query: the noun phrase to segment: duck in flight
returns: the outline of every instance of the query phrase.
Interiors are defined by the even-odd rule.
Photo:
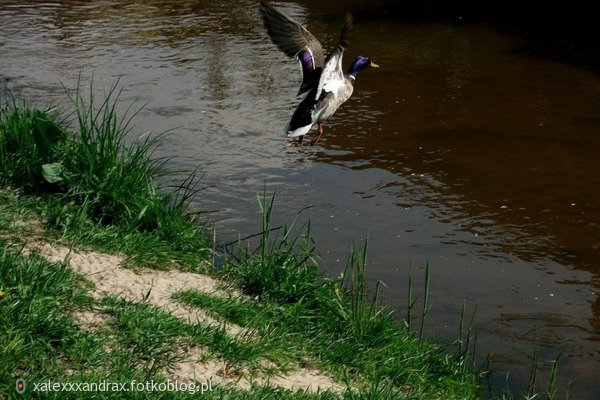
[[[261,2],[260,10],[264,25],[271,39],[277,47],[287,55],[298,60],[302,69],[302,82],[298,94],[308,93],[295,109],[291,119],[284,129],[284,133],[291,138],[298,138],[298,144],[302,143],[303,137],[316,125],[318,134],[310,140],[312,145],[319,141],[323,134],[323,122],[336,112],[339,107],[352,95],[354,82],[359,72],[369,67],[379,67],[367,57],[361,55],[355,59],[346,74],[342,68],[342,60],[344,51],[350,43],[353,27],[352,15],[347,12],[345,24],[341,31],[338,47],[325,58],[321,43],[303,26],[269,3]]]

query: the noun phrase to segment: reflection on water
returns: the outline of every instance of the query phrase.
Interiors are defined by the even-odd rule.
[[[124,104],[146,105],[138,122],[140,131],[171,131],[162,150],[167,155],[177,155],[178,166],[201,167],[206,171],[205,181],[210,187],[196,201],[201,208],[221,210],[212,217],[224,239],[234,230],[252,233],[259,229],[254,196],[266,183],[277,195],[280,220],[309,205],[324,264],[336,271],[342,268],[351,241],[360,241],[368,227],[371,239],[371,278],[386,281],[389,301],[401,310],[404,305],[408,264],[418,267],[429,261],[432,271],[431,299],[434,305],[427,323],[431,335],[455,339],[461,306],[478,307],[479,351],[496,355],[492,382],[502,387],[506,368],[511,368],[515,386],[523,388],[534,346],[541,346],[541,360],[551,360],[566,346],[561,369],[564,381],[574,381],[570,391],[577,399],[596,399],[600,389],[594,378],[600,356],[600,307],[597,293],[600,286],[600,176],[597,163],[600,152],[600,81],[593,73],[514,52],[519,40],[483,26],[403,24],[371,14],[358,20],[355,37],[346,60],[367,52],[383,68],[360,73],[353,98],[328,122],[322,146],[299,148],[290,147],[280,133],[297,101],[294,97],[299,81],[297,66],[283,57],[264,35],[254,1],[219,2],[153,0],[133,3],[120,0],[64,1],[34,5],[14,0],[0,2],[0,77],[12,90],[40,103],[65,104],[63,85],[73,87],[80,71],[86,80],[93,75],[97,88],[109,87],[120,76]],[[337,40],[342,2],[326,2],[308,10],[298,3],[285,3],[286,10],[309,25],[316,36],[325,38],[326,48]]]

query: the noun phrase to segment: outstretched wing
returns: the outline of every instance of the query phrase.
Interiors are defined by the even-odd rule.
[[[305,28],[300,24],[270,4],[262,1],[260,9],[264,25],[271,39],[278,47],[282,51],[287,55],[298,59],[302,65],[303,81],[300,90],[298,94],[305,92],[315,85],[319,78],[324,62],[324,53],[321,43]]]
[[[315,96],[315,100],[319,100],[323,92],[335,92],[338,86],[344,84],[345,80],[344,73],[342,67],[342,59],[344,51],[349,45],[350,43],[353,31],[353,17],[351,13],[347,11],[345,24],[341,31],[338,47],[328,57],[326,61],[317,86],[317,90]]]

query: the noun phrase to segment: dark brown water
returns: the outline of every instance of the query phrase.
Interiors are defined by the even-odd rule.
[[[123,105],[146,106],[137,122],[140,132],[173,129],[161,151],[176,156],[179,166],[203,168],[208,187],[195,201],[202,209],[219,210],[210,217],[224,240],[237,231],[250,234],[260,230],[255,197],[266,184],[269,191],[276,191],[278,220],[284,220],[308,205],[323,263],[336,272],[343,267],[351,242],[361,242],[369,230],[370,242],[370,278],[386,282],[388,300],[403,316],[409,264],[413,266],[417,295],[422,291],[421,270],[428,261],[431,271],[431,311],[425,326],[429,336],[450,340],[457,339],[460,310],[464,302],[470,312],[477,306],[478,348],[482,365],[487,353],[494,353],[491,383],[502,388],[506,371],[511,370],[509,385],[519,391],[525,387],[534,347],[540,347],[540,359],[545,366],[565,348],[561,362],[561,391],[570,380],[572,398],[588,400],[600,398],[600,168],[600,80],[597,73],[519,53],[520,39],[484,25],[405,24],[371,14],[359,21],[345,62],[359,53],[367,54],[383,67],[360,73],[353,97],[326,126],[325,141],[316,147],[292,148],[280,134],[296,103],[295,94],[299,81],[297,65],[283,57],[264,35],[255,2],[159,1],[130,2],[121,0],[33,2],[6,0],[0,1],[0,77],[13,91],[40,104],[68,104],[62,86],[73,87],[80,72],[86,84],[92,75],[97,89],[109,88],[120,77]],[[305,23],[329,45],[335,42],[341,21],[342,2],[311,5],[310,11],[298,3],[286,3],[286,10]]]

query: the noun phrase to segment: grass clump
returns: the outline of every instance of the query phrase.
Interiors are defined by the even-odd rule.
[[[160,143],[161,135],[155,136],[145,135],[132,140],[132,118],[138,113],[127,110],[125,117],[118,117],[116,109],[119,93],[114,85],[99,104],[96,100],[92,86],[87,101],[82,97],[82,89],[78,86],[71,99],[75,109],[75,129],[61,121],[58,113],[52,110],[35,110],[24,103],[10,102],[0,110],[0,185],[20,189],[24,195],[35,196],[39,213],[47,225],[61,238],[128,253],[135,264],[157,267],[164,266],[173,261],[195,267],[208,257],[209,246],[195,215],[189,206],[189,199],[197,190],[198,180],[194,171],[174,190],[161,190],[159,180],[172,172],[166,166],[169,159],[154,157],[154,152]]]
[[[106,225],[115,225],[130,228],[137,228],[142,231],[154,231],[165,222],[164,215],[170,208],[171,195],[159,195],[156,189],[156,179],[165,173],[164,165],[165,159],[151,157],[160,137],[151,137],[147,135],[128,145],[127,140],[131,133],[131,120],[136,113],[127,118],[118,118],[116,111],[118,95],[112,87],[98,108],[92,90],[87,104],[83,99],[79,87],[72,99],[75,108],[77,123],[77,137],[69,143],[67,153],[60,163],[55,164],[58,173],[55,179],[66,186],[66,197],[84,208],[87,215],[92,219]]]
[[[283,227],[283,236],[277,240],[271,240],[271,222],[274,200],[274,196],[267,200],[266,192],[262,198],[258,198],[262,219],[262,231],[258,248],[253,252],[242,250],[234,257],[238,262],[226,264],[226,273],[228,277],[235,280],[248,295],[274,300],[284,303],[296,303],[308,300],[306,296],[314,292],[317,278],[317,266],[313,259],[314,247],[310,239],[310,225],[306,226],[306,234],[293,236],[293,230],[296,220],[289,226]]]

